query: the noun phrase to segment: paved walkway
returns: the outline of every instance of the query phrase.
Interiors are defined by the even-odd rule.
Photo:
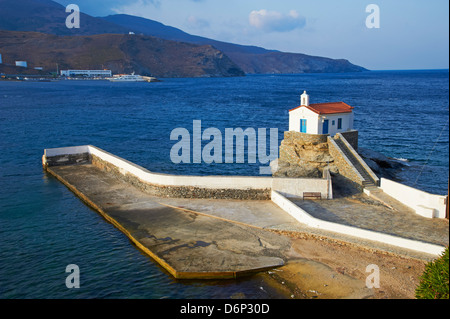
[[[313,228],[301,223],[270,201],[211,200],[205,199],[166,199],[158,199],[161,204],[173,205],[181,208],[198,212],[266,229],[310,234],[315,236],[331,238],[370,248],[378,249],[397,254],[428,260],[435,259],[434,255],[426,254],[394,246],[339,233]],[[365,194],[356,195],[360,199],[348,198],[343,198],[332,200],[315,201],[296,199],[290,199],[315,217],[330,221],[358,227],[363,226],[352,221],[352,215],[360,214],[360,210],[378,212],[387,217],[394,212],[387,207],[382,205],[377,201],[371,199]],[[434,233],[435,243],[441,242],[448,242],[448,220],[429,220],[413,213],[413,217],[427,225],[426,231]],[[403,228],[406,232],[397,231],[396,235],[402,237],[408,232],[417,229],[428,239],[427,234],[419,223],[414,226],[404,223]],[[371,223],[373,230],[381,232],[387,228],[381,223]],[[340,213],[343,207],[347,207],[347,222],[343,218],[344,214]],[[438,225],[439,231],[435,232],[432,225]],[[419,240],[424,239],[413,235],[412,239]],[[368,214],[367,216],[361,220],[369,218]],[[327,209],[320,205],[329,207]],[[411,212],[405,215],[410,216]],[[358,203],[363,206],[358,207]],[[372,217],[378,218],[374,214]]]
[[[327,201],[306,201],[299,199],[293,200],[297,205],[315,217],[323,220],[356,227],[420,241],[441,245],[449,245],[449,224],[447,220],[439,219],[431,219],[423,217],[417,214],[411,209],[389,197],[383,197],[383,201],[386,201],[390,207],[385,206],[380,202],[364,194],[359,194],[348,197],[339,198]],[[381,197],[382,193],[377,195]]]
[[[177,279],[191,279],[234,278],[249,273],[283,265],[287,257],[283,254],[290,249],[290,240],[283,236],[258,228],[226,221],[171,207],[158,203],[159,198],[152,197],[90,164],[52,167],[48,170],[55,175],[75,192],[124,233],[140,248],[148,254]]]
[[[221,273],[233,277],[237,273],[282,265],[287,259],[290,243],[287,238],[264,230],[290,231],[322,236],[412,257],[430,260],[433,256],[351,236],[313,228],[300,223],[272,202],[258,200],[252,201],[230,200],[162,198],[150,196],[89,164],[85,165],[50,167],[52,171],[73,186],[75,192],[82,192],[87,200],[96,206],[109,218],[141,248],[158,261],[175,276],[192,276],[201,272],[206,279],[208,273],[213,277]],[[334,222],[391,234],[402,237],[448,246],[448,221],[424,218],[410,211],[395,211],[370,198],[364,194],[351,194],[331,200],[317,201],[292,200],[298,205],[317,218]]]

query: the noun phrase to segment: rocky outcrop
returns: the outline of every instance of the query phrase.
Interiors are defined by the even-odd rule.
[[[274,172],[273,176],[278,177],[322,177],[324,168],[329,168],[331,173],[338,173],[337,167],[334,164],[334,160],[329,151],[327,140],[327,135],[319,135],[294,132],[289,131],[284,133],[284,140],[281,142],[278,162],[273,165]]]
[[[396,180],[396,173],[400,170],[409,165],[399,160],[390,158],[381,153],[368,149],[363,148],[359,148],[358,151],[359,154],[364,160],[367,164],[379,177],[383,177],[391,179]]]
[[[279,151],[279,159],[271,163],[272,172],[274,177],[285,177],[298,178],[302,177],[319,178],[323,176],[323,170],[327,167],[333,175],[339,174],[339,167],[344,170],[342,163],[338,162],[342,159],[332,157],[333,153],[329,146],[328,135],[321,135],[301,133],[289,131],[284,133],[284,139],[281,143]],[[401,161],[390,158],[378,152],[363,148],[357,148],[357,131],[353,131],[351,136],[353,141],[356,145],[352,145],[358,152],[361,157],[377,176],[389,178],[395,180],[396,173],[407,165]]]

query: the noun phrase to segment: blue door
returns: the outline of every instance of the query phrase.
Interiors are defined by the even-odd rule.
[[[300,122],[300,132],[305,133],[307,132],[307,120],[305,119],[301,119]]]
[[[329,130],[329,121],[327,118],[325,121],[324,119],[323,125],[322,134],[328,134]]]

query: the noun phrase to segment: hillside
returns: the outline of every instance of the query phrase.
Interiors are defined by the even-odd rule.
[[[240,45],[231,43],[223,42],[189,34],[179,29],[165,25],[156,21],[134,16],[122,14],[112,15],[102,18],[106,21],[114,23],[134,32],[176,41],[180,41],[198,44],[206,44],[211,45],[227,54],[246,74],[314,73],[355,72],[367,71],[365,68],[352,64],[348,60],[340,59],[333,59],[296,53],[287,53],[274,50],[268,50],[260,47]]]
[[[65,24],[66,19],[69,14],[65,12],[65,7],[51,0],[0,0],[0,30],[19,31],[31,31],[59,35],[89,35],[107,33],[128,33],[128,31],[123,27],[99,18],[92,17],[84,13],[80,13],[80,28],[68,29]]]
[[[31,68],[36,66],[43,67],[45,71],[55,71],[57,63],[60,69],[110,69],[115,73],[128,73],[135,72],[142,75],[152,75],[158,77],[199,77],[222,76],[240,76],[245,75],[229,58],[220,51],[208,45],[200,46],[191,44],[165,40],[149,36],[114,34],[108,34],[85,36],[59,36],[33,32],[7,31],[0,31],[0,45],[4,64],[13,64],[17,60],[25,60]]]
[[[149,70],[150,64],[154,68],[159,65],[159,73],[164,75],[163,69],[184,69],[178,76],[202,74],[198,76],[228,76],[228,74],[258,74],[301,73],[346,72],[358,72],[367,70],[346,60],[339,60],[296,53],[286,53],[254,46],[239,45],[192,35],[173,27],[151,20],[128,15],[113,15],[103,18],[97,18],[82,13],[80,19],[80,29],[68,29],[65,25],[66,18],[69,14],[65,12],[65,7],[51,0],[0,0],[0,30],[17,31],[30,31],[62,36],[87,36],[105,34],[127,35],[129,31],[144,35],[151,36],[173,41],[186,42],[173,51],[178,51],[184,48],[188,49],[187,55],[192,53],[193,47],[185,44],[208,45],[209,54],[216,54],[222,62],[214,66],[206,61],[200,63],[206,63],[201,73],[198,69],[202,65],[185,65],[184,67],[171,65],[164,66],[160,63],[180,64],[179,56],[173,53],[169,56],[175,60],[165,59],[161,54],[158,62],[147,57],[141,52],[139,61],[125,60],[112,60],[100,64],[112,65],[121,70],[131,69],[130,65],[141,70]],[[94,65],[99,65],[101,58],[94,56],[90,58],[72,59],[64,60],[74,62],[88,60]],[[103,44],[99,43],[100,47],[94,49],[95,43],[90,43],[90,50],[98,52],[106,49]],[[228,68],[221,64],[225,61],[235,64]],[[134,48],[120,48],[131,53]],[[130,53],[127,57],[134,60],[134,55]],[[0,53],[4,53],[2,45],[0,41]],[[145,50],[146,46],[140,44],[140,50]],[[195,62],[195,59],[188,59],[186,63]],[[219,49],[223,54],[211,52]],[[146,55],[151,55],[155,51],[148,51]],[[167,72],[173,76],[173,72]],[[70,67],[75,68],[75,64]]]

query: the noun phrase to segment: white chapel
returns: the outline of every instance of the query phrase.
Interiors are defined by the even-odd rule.
[[[289,111],[289,131],[293,131],[311,134],[327,134],[333,136],[338,133],[340,133],[353,130],[353,110],[354,108],[343,102],[337,102],[313,104],[309,104],[309,96],[305,90],[300,99],[300,106],[297,107]]]

